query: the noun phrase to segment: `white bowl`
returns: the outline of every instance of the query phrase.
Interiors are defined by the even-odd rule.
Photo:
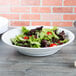
[[[14,45],[13,46],[10,40],[10,39],[15,37],[15,36],[20,34],[21,32],[21,28],[16,28],[18,29],[14,29],[10,30],[2,35],[2,40],[7,44],[11,46],[16,48],[19,52],[25,55],[36,56],[44,56],[51,55],[55,53],[63,47],[69,44],[73,41],[75,37],[73,33],[71,31],[61,28],[59,28],[59,31],[65,30],[63,31],[67,34],[65,35],[68,35],[69,41],[67,43],[60,45],[59,45],[55,47],[39,48],[34,48],[22,47]],[[35,27],[33,26],[28,26],[27,28],[29,29],[36,28],[36,25]],[[51,28],[53,27],[44,26],[44,28]]]
[[[4,17],[0,17],[0,34],[1,34],[6,31],[8,30],[8,19]]]

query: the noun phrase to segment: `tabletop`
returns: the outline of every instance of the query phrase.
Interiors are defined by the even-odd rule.
[[[76,68],[74,66],[74,61],[76,61],[76,40],[75,38],[74,42],[69,45],[68,45],[64,47],[59,51],[55,54],[50,56],[42,57],[34,57],[21,54],[19,52],[18,53],[16,49],[10,46],[9,46],[2,42],[2,41],[0,38],[0,76],[76,76]],[[76,28],[72,27],[64,27],[66,28],[73,32],[75,35],[76,37]],[[1,35],[0,37],[1,38]]]

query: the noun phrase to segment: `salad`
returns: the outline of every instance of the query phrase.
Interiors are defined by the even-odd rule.
[[[30,30],[23,26],[21,30],[21,34],[17,35],[16,37],[11,39],[12,44],[18,46],[26,47],[37,48],[49,47],[53,47],[56,46],[61,45],[68,42],[69,40],[65,34],[65,32],[64,31],[58,32],[58,27],[53,27],[52,29],[48,28],[43,28],[43,26],[38,27],[34,29],[32,29]]]

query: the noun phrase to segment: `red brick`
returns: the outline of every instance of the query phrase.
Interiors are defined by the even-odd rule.
[[[50,6],[58,6],[62,5],[62,0],[43,0],[42,3],[43,5]]]
[[[61,20],[62,19],[62,15],[58,14],[42,14],[41,17],[42,20]]]
[[[10,12],[10,7],[0,7],[0,13],[3,12]],[[6,9],[8,10],[5,10]]]
[[[40,0],[21,0],[21,4],[24,5],[40,5]]]
[[[22,13],[29,13],[30,11],[30,7],[11,7],[11,12]]]
[[[64,5],[69,6],[76,6],[76,0],[64,0]]]
[[[21,19],[30,20],[40,20],[40,15],[38,14],[22,14],[21,17]]]
[[[12,19],[19,19],[19,15],[17,14],[0,14],[0,16],[7,17],[5,18]]]
[[[54,13],[72,13],[73,12],[73,8],[71,7],[54,7],[53,10]]]
[[[50,13],[51,12],[51,8],[49,7],[32,7],[32,12],[35,13]]]
[[[75,12],[76,14],[76,8],[74,8]]]
[[[32,25],[35,26],[40,26],[38,25],[42,26],[40,25],[45,26],[50,26],[50,22],[44,22],[40,21],[42,22],[32,22]]]
[[[5,0],[0,0],[0,5],[10,5],[10,0],[7,0],[3,1]]]
[[[0,0],[0,5],[14,5],[12,6],[16,5],[19,5],[19,0]]]
[[[28,21],[12,21],[10,22],[11,26],[26,26],[30,25],[30,22]]]
[[[10,5],[15,6],[16,5],[20,5],[19,0],[10,0]],[[6,0],[6,1],[7,1],[8,0]]]
[[[65,26],[72,26],[72,22],[65,22],[59,21],[61,22],[52,22],[52,26],[62,26],[60,27]]]
[[[71,15],[67,14],[69,15],[64,15],[63,18],[65,20],[76,20],[76,14],[69,14]]]

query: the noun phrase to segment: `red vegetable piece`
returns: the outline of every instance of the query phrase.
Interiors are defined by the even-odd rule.
[[[59,43],[60,43],[60,41],[56,42]]]
[[[29,37],[25,36],[24,39],[29,39]]]
[[[53,43],[52,45],[51,43],[49,47],[53,47],[58,45],[56,44]]]
[[[52,35],[52,33],[51,32],[47,32],[47,35]]]
[[[57,43],[61,44],[59,45],[64,44],[62,42],[58,41]]]

